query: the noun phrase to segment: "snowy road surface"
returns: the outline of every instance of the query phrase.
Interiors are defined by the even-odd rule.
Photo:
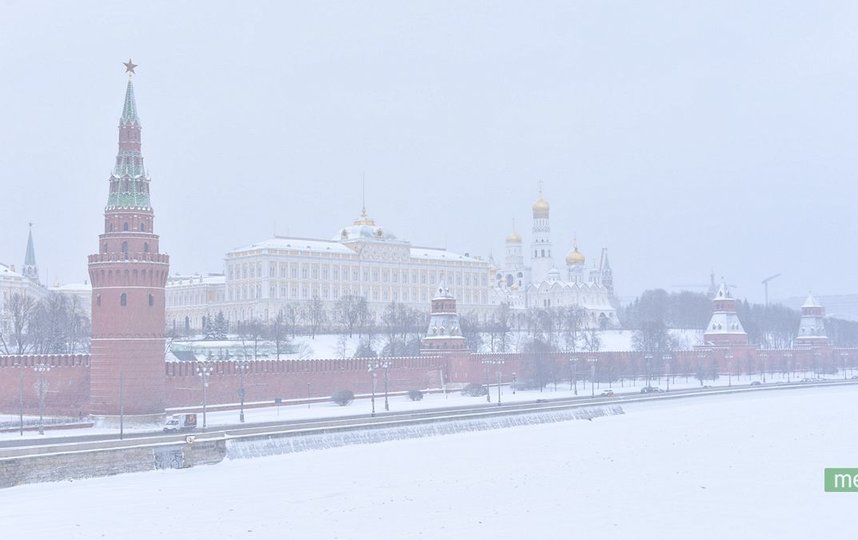
[[[858,467],[858,388],[843,387],[743,394],[673,402],[629,404],[623,416],[400,441],[230,462],[216,466],[133,474],[82,481],[20,486],[0,491],[3,537],[20,538],[291,538],[313,539],[414,538],[580,538],[585,536],[627,538],[855,538],[854,516],[858,494],[823,492],[824,467]]]

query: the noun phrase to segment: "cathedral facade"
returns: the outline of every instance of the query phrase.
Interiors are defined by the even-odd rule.
[[[493,266],[492,304],[506,303],[515,309],[576,307],[581,310],[584,326],[602,328],[615,328],[619,326],[613,287],[613,276],[606,249],[602,250],[598,264],[587,266],[585,256],[579,251],[576,239],[565,258],[565,269],[561,271],[555,264],[552,249],[550,222],[550,205],[540,192],[539,198],[532,206],[532,236],[529,249],[525,250],[522,236],[515,230],[505,238],[505,257],[502,267]],[[531,264],[526,263],[525,252]]]

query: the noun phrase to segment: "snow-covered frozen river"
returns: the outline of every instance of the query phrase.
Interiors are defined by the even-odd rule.
[[[824,467],[858,467],[857,387],[844,387],[741,394],[700,399],[624,405],[625,415],[566,422],[354,446],[248,460],[237,460],[210,467],[150,472],[72,482],[20,486],[0,491],[3,536],[14,538],[298,538],[306,539],[419,538],[570,538],[610,536],[620,538],[854,538],[855,494],[823,492]]]

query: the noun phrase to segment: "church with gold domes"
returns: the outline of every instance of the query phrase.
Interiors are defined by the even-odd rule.
[[[589,266],[577,243],[577,238],[573,239],[572,246],[565,258],[565,272],[555,265],[552,249],[550,222],[550,205],[540,190],[539,196],[532,206],[532,237],[525,256],[524,241],[520,233],[515,230],[505,238],[505,257],[501,268],[493,262],[492,304],[508,303],[514,309],[565,307],[572,306],[582,309],[586,327],[614,328],[619,326],[616,312],[612,271],[608,260],[606,248],[602,250],[598,263]]]

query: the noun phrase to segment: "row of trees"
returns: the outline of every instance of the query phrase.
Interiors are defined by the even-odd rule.
[[[19,293],[11,293],[4,306],[0,331],[0,346],[3,354],[69,354],[90,352],[91,323],[85,312],[75,298],[52,292],[39,301],[31,296]]]
[[[705,330],[712,313],[712,302],[708,295],[686,291],[672,294],[660,289],[645,291],[639,298],[620,309],[619,316],[624,328],[635,330],[637,335],[642,334],[640,343],[635,346],[636,350],[648,350],[653,347],[649,342],[667,339],[666,328],[693,329]],[[781,304],[753,304],[740,299],[737,303],[737,314],[742,323],[751,343],[767,348],[789,348],[796,336],[801,315],[798,310],[791,309]],[[835,346],[849,347],[858,345],[858,323],[829,317],[826,321],[827,334]]]
[[[532,308],[514,315],[508,304],[501,304],[490,316],[482,318],[472,315],[460,316],[462,332],[472,350],[491,352],[506,352],[536,347],[548,351],[559,352],[598,351],[602,346],[598,329],[587,324],[585,312],[580,308],[573,306],[541,308]]]
[[[231,327],[221,311],[216,316],[205,319],[203,331],[206,340],[225,340],[231,335],[241,341],[248,356],[259,357],[261,345],[270,344],[277,359],[290,350],[290,342],[299,332],[313,338],[324,328],[334,323],[346,331],[341,336],[338,348],[342,357],[346,356],[346,337],[357,335],[360,339],[360,344],[353,355],[359,357],[413,355],[419,353],[420,340],[428,324],[428,314],[396,302],[388,304],[378,318],[368,308],[364,297],[348,296],[341,298],[329,312],[323,302],[316,297],[302,308],[294,304],[287,305],[268,322],[256,318],[236,323]]]

